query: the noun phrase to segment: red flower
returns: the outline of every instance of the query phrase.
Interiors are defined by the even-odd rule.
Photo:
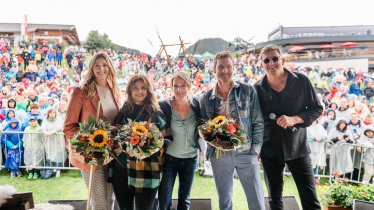
[[[232,124],[227,125],[225,126],[228,131],[232,134],[235,134],[236,130],[236,127]]]
[[[107,143],[107,144],[109,147],[113,147],[114,142],[113,139],[109,139]]]
[[[137,135],[135,139],[134,140],[134,136],[130,136],[130,142],[134,145],[135,145],[139,144],[140,140],[140,137],[138,136]]]
[[[88,140],[89,139],[85,136],[80,136],[79,139],[81,142],[84,142]]]
[[[337,171],[333,173],[333,177],[338,178],[339,177],[339,173]]]

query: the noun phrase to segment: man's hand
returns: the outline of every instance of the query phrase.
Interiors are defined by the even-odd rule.
[[[290,116],[282,115],[281,117],[277,118],[277,119],[276,123],[281,127],[285,129],[291,126],[295,126],[294,125],[299,123],[303,123],[303,120],[298,116]]]

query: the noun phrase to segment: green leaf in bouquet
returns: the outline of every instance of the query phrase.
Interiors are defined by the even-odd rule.
[[[90,125],[94,125],[96,122],[96,120],[90,115],[88,118],[88,124]]]
[[[81,142],[79,140],[74,138],[74,139],[71,140],[71,144],[73,145],[77,145]]]
[[[240,129],[237,129],[236,134],[236,135],[241,136],[242,135],[244,131]]]
[[[83,123],[79,123],[79,126],[80,130],[84,131],[85,129],[85,125]]]

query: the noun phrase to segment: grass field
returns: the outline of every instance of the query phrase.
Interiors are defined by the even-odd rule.
[[[81,199],[85,199],[87,195],[87,189],[79,171],[69,171],[65,173],[61,173],[61,178],[54,178],[46,180],[27,180],[25,176],[18,178],[11,179],[8,172],[3,169],[0,178],[0,185],[11,184],[20,192],[25,191],[32,191],[35,203],[44,203],[50,200]],[[191,195],[192,198],[212,198],[213,209],[218,209],[218,199],[213,178],[204,178],[196,174]],[[235,179],[234,182],[234,198],[233,202],[235,210],[247,209],[247,205],[244,192],[240,184],[239,180]],[[294,195],[297,199],[299,201],[297,190],[292,178],[285,176],[284,178],[285,182],[284,191],[284,195]],[[173,192],[173,197],[177,198],[177,182]],[[264,183],[265,196],[268,194]]]

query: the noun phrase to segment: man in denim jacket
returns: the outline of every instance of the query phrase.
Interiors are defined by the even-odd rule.
[[[215,56],[213,70],[218,82],[214,87],[201,97],[200,106],[202,118],[208,120],[220,115],[235,119],[240,125],[245,132],[247,137],[247,144],[238,151],[231,151],[225,152],[223,156],[218,159],[215,155],[213,147],[209,147],[206,154],[211,161],[214,178],[219,198],[219,208],[222,210],[229,210],[233,209],[232,201],[233,187],[233,175],[235,168],[246,195],[249,210],[264,210],[264,196],[259,167],[258,162],[258,157],[263,140],[263,128],[264,130],[263,119],[256,91],[251,85],[237,82],[232,79],[234,68],[233,60],[230,52],[220,52]]]

